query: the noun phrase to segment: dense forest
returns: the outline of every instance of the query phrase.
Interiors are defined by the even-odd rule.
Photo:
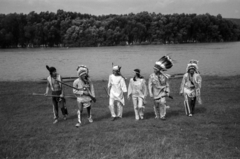
[[[164,15],[160,13],[153,13],[143,12],[135,14],[113,15],[115,14],[97,16],[88,14],[84,14],[73,12],[67,12],[59,9],[56,13],[52,12],[43,12],[37,13],[33,11],[28,14],[19,14],[15,13],[7,14],[0,14],[0,48],[19,47],[45,47],[62,46],[69,47],[73,46],[77,47],[88,46],[108,46],[121,45],[144,44],[158,44],[181,43],[204,42],[215,42],[236,41],[240,41],[240,26],[229,19],[225,19],[220,15],[214,16],[207,13],[199,15],[195,14],[171,14]]]

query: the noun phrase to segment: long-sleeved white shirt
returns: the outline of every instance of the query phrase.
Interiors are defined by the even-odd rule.
[[[112,99],[120,101],[123,105],[125,105],[124,96],[123,97],[123,92],[127,92],[127,90],[125,82],[122,76],[116,76],[113,74],[112,73],[109,77],[108,86],[109,89],[110,87],[110,93],[109,95],[111,99],[112,97]]]
[[[137,97],[143,98],[144,99],[147,95],[147,90],[146,81],[143,79],[136,78],[136,81],[133,80],[133,78],[131,78],[129,83],[128,90],[128,96],[132,94],[132,96]]]

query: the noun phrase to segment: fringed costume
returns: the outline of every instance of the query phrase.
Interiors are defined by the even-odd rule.
[[[78,122],[75,127],[79,127],[80,126],[82,122],[82,118],[83,108],[86,108],[87,110],[88,116],[88,120],[91,124],[93,121],[91,113],[91,108],[92,102],[95,102],[95,94],[93,85],[88,75],[88,69],[86,66],[82,65],[79,65],[77,69],[77,73],[79,77],[73,83],[73,87],[78,89],[73,89],[73,93],[76,95],[77,99],[78,109],[77,113],[78,117]]]
[[[167,70],[171,68],[173,65],[171,58],[168,56],[164,56],[161,58],[155,63],[154,68],[154,73],[151,74],[149,79],[149,83],[148,84],[150,97],[153,97],[154,101],[154,106],[155,118],[159,118],[163,120],[165,120],[166,112],[166,101],[165,97],[169,96],[170,92],[169,84],[168,79],[171,76],[162,72]]]
[[[191,60],[189,64],[187,66],[186,72],[183,77],[180,89],[180,94],[183,94],[184,98],[184,100],[185,112],[187,116],[192,116],[194,113],[196,101],[198,101],[199,104],[202,104],[200,93],[202,79],[198,70],[198,61],[194,60]]]

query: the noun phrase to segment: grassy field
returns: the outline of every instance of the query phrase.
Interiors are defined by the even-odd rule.
[[[93,106],[93,115],[94,123],[88,124],[86,110],[84,110],[83,125],[79,128],[74,127],[77,121],[76,109],[77,111],[76,101],[72,99],[67,99],[67,105],[69,112],[69,118],[64,122],[60,113],[60,120],[57,124],[53,125],[53,118],[51,102],[51,97],[31,96],[32,92],[44,93],[46,85],[35,82],[0,82],[0,123],[1,127],[0,136],[0,158],[7,159],[36,159],[113,159],[117,158],[122,159],[169,159],[173,158],[196,159],[213,159],[240,158],[240,76],[228,77],[212,77],[204,76],[202,94],[203,105],[196,105],[196,114],[192,117],[185,116],[183,104],[183,97],[178,95],[180,83],[181,79],[170,79],[171,89],[174,100],[168,100],[168,104],[171,108],[167,110],[166,121],[154,119],[153,106],[152,100],[148,98],[145,113],[145,120],[135,121],[134,116],[133,108],[131,100],[126,100],[126,105],[124,108],[123,118],[115,121],[110,121],[110,113],[108,107],[108,99],[103,87],[107,86],[107,81],[95,81],[94,84],[98,101]],[[66,94],[71,94],[73,91],[65,86]]]

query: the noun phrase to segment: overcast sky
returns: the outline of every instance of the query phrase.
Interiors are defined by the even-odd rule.
[[[32,11],[34,11],[38,13],[42,11],[56,12],[58,9],[62,9],[65,11],[70,11],[90,14],[95,15],[119,14],[138,13],[144,11],[166,14],[181,13],[192,13],[203,14],[208,13],[214,15],[221,14],[225,18],[240,18],[240,0],[0,0],[0,13],[8,14],[9,13],[23,13],[27,14]]]

